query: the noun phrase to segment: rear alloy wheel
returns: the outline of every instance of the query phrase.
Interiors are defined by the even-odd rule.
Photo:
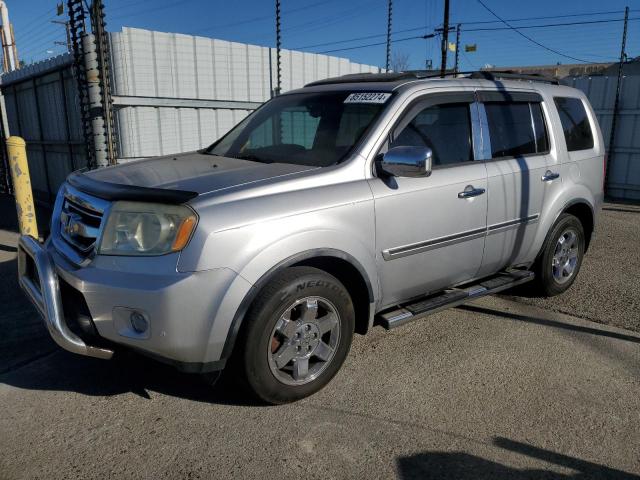
[[[584,255],[585,243],[584,229],[578,218],[570,214],[564,213],[559,218],[551,230],[546,240],[542,251],[536,265],[536,279],[540,292],[546,296],[553,296],[564,292],[573,284],[580,269]]]
[[[555,280],[558,284],[564,284],[572,279],[576,271],[578,263],[578,234],[574,228],[568,228],[557,239],[552,260],[552,273]]]
[[[352,301],[345,287],[334,277],[321,270],[310,267],[291,267],[278,274],[261,290],[246,317],[235,358],[245,383],[256,396],[269,403],[278,404],[294,401],[310,395],[324,387],[338,371],[348,354],[354,330],[355,318]]]

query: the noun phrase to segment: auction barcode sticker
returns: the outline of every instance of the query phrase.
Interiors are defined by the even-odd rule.
[[[374,104],[382,104],[386,102],[390,97],[392,93],[374,92],[359,92],[357,93],[351,93],[344,101],[344,103],[351,103]]]

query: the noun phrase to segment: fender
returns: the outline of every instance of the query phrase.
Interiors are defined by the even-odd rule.
[[[540,225],[532,249],[536,254],[534,260],[537,259],[549,232],[561,214],[573,205],[581,203],[588,205],[591,210],[594,223],[596,209],[594,199],[589,189],[581,185],[575,185],[569,190],[563,190],[561,195],[555,198],[547,207],[543,212]]]
[[[364,267],[355,257],[344,251],[332,248],[315,248],[297,253],[282,260],[272,267],[262,275],[245,295],[238,307],[231,321],[221,355],[219,360],[227,360],[231,355],[243,320],[249,308],[260,291],[274,275],[290,266],[308,259],[322,256],[339,258],[348,262],[355,267],[364,279],[367,286],[370,304],[374,304],[376,300],[374,293],[374,286],[369,275]],[[374,278],[377,285],[377,277]]]

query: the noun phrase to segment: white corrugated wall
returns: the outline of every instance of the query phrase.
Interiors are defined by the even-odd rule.
[[[276,84],[276,50],[265,47],[181,34],[157,32],[132,28],[123,28],[122,32],[111,33],[114,85],[114,95],[128,98],[122,102],[137,103],[135,97],[159,99],[168,106],[129,106],[119,105],[117,117],[121,160],[168,154],[198,149],[210,144],[250,113],[251,109],[270,98],[272,89]],[[351,73],[378,72],[378,67],[354,63],[346,59],[317,54],[282,49],[282,91],[288,91],[319,79]],[[228,101],[233,108],[214,108],[194,102],[189,106],[171,106],[179,100]]]
[[[609,196],[616,198],[635,200],[640,200],[640,135],[636,132],[640,131],[640,76],[624,76],[621,85],[620,99],[615,139],[613,150],[609,155],[608,177],[606,191]],[[608,148],[610,136],[617,77],[603,76],[575,77],[566,79],[562,82],[581,90],[586,94],[596,113],[603,135],[606,147]]]

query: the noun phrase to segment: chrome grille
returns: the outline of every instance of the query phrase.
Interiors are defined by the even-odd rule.
[[[60,236],[76,251],[83,256],[88,255],[94,248],[99,235],[101,225],[104,214],[104,209],[92,203],[91,199],[85,196],[76,195],[67,190],[62,201],[59,217]]]

